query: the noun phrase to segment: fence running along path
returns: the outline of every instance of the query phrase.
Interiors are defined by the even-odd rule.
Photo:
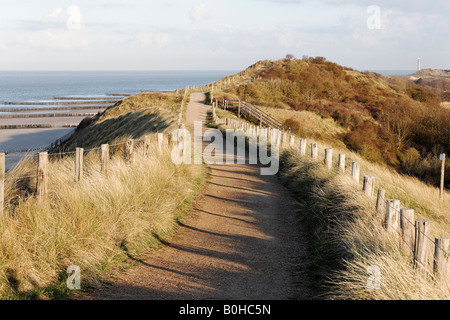
[[[225,110],[237,110],[238,118],[244,115],[251,117],[254,121],[259,122],[259,127],[264,126],[273,128],[281,130],[285,130],[290,131],[290,128],[285,126],[277,120],[256,106],[251,104],[244,100],[215,100],[216,106],[220,106]]]
[[[62,173],[67,174],[67,171],[48,172],[48,165],[49,157],[61,157],[70,155],[74,155],[74,181],[78,182],[82,181],[83,174],[84,163],[84,154],[96,150],[100,150],[100,162],[88,165],[91,166],[100,165],[100,171],[104,176],[108,176],[108,166],[111,156],[110,151],[112,147],[124,146],[123,157],[126,164],[133,165],[133,155],[135,151],[135,144],[142,141],[142,149],[143,155],[147,157],[150,155],[151,141],[151,136],[148,134],[139,139],[129,139],[125,142],[113,144],[103,144],[99,147],[88,149],[78,148],[74,151],[61,152],[57,153],[50,153],[47,151],[49,147],[34,149],[25,151],[41,151],[30,155],[30,156],[37,158],[37,171],[35,175],[12,177],[6,176],[6,158],[23,158],[23,155],[8,155],[8,153],[0,152],[0,214],[4,212],[5,203],[4,202],[4,189],[6,181],[15,181],[28,178],[36,178],[36,197],[41,200],[45,199],[48,190],[47,186],[48,176]],[[168,147],[173,146],[174,138],[171,134],[157,133],[153,133],[156,137],[158,151],[163,152],[164,145]],[[184,126],[182,122],[183,110],[188,92],[190,88],[186,86],[178,115],[178,128],[183,130]],[[184,153],[187,146],[179,135],[177,140],[181,140],[181,148],[179,148],[180,153]],[[59,145],[53,142],[51,147]],[[61,138],[58,143],[61,143]]]
[[[387,232],[396,232],[400,237],[405,254],[412,255],[415,267],[420,275],[431,278],[443,285],[449,286],[450,270],[450,238],[437,237],[433,240],[430,236],[430,221],[422,219],[415,219],[413,209],[407,208],[400,208],[400,199],[386,199],[386,191],[379,188],[376,199],[375,212],[379,214],[385,211],[385,218],[384,225]],[[147,156],[150,145],[150,136],[146,135],[139,139],[130,139],[125,142],[110,145],[104,144],[99,147],[85,150],[81,147],[73,151],[50,154],[54,156],[74,155],[74,181],[79,182],[83,180],[84,160],[84,154],[89,151],[100,150],[100,162],[91,165],[100,165],[100,172],[107,177],[110,157],[110,147],[124,145],[123,157],[128,165],[133,164],[133,154],[136,150],[135,142],[143,142],[142,152]],[[284,128],[271,127],[269,121],[261,121],[259,126],[252,125],[246,122],[235,119],[217,117],[215,110],[216,103],[213,103],[213,118],[215,122],[247,132],[254,138],[263,137],[276,141],[278,145],[297,149],[295,141],[297,137]],[[16,177],[10,177],[5,175],[5,153],[0,153],[0,213],[4,213],[4,193],[5,181],[18,180],[28,178],[36,178],[36,197],[42,201],[45,201],[48,189],[48,175],[67,174],[67,171],[49,172],[48,167],[49,152],[44,151],[33,155],[38,157],[37,171],[35,175]],[[374,198],[375,188],[375,176],[366,174],[363,179],[363,185],[362,190],[367,197]],[[170,145],[173,140],[168,134],[157,133],[158,149],[161,153],[164,145]],[[352,161],[351,177],[356,183],[360,184],[360,161]],[[329,170],[333,170],[333,148],[325,148],[324,164]],[[178,116],[178,122],[179,128],[183,128],[182,118],[183,110],[189,88],[186,87]],[[338,166],[335,168],[338,173],[345,174],[345,154],[339,154]],[[298,149],[300,156],[307,156],[307,139],[300,138]],[[313,161],[318,161],[318,142],[311,142],[310,154]],[[433,265],[432,273],[428,269],[431,242],[434,246]],[[229,107],[231,103],[224,101],[225,105]],[[247,112],[242,109],[237,112]]]
[[[386,190],[378,189],[376,197],[375,214],[381,214],[385,211],[384,227],[387,232],[397,233],[400,238],[400,243],[405,254],[411,256],[418,274],[424,277],[432,279],[442,286],[450,289],[450,237],[437,237],[433,240],[430,236],[431,221],[423,219],[415,219],[415,209],[401,207],[399,199],[386,199]],[[306,156],[307,139],[299,137],[276,125],[272,127],[270,121],[262,122],[258,126],[236,119],[218,117],[215,110],[216,106],[230,109],[230,105],[236,106],[236,101],[221,100],[213,103],[212,116],[216,124],[221,124],[245,132],[247,136],[257,139],[258,137],[277,142],[280,147],[298,148],[295,143],[296,136],[299,140],[298,150],[301,157]],[[346,174],[346,157],[344,153],[339,153],[337,166],[333,169],[333,148],[324,148],[325,156],[323,162],[328,170],[334,170],[338,174]],[[375,176],[370,174],[363,177],[361,190],[367,197],[375,199]],[[360,183],[361,165],[359,161],[352,161],[350,174],[355,183]],[[318,161],[318,142],[311,141],[310,157],[314,161]],[[432,272],[429,270],[431,247],[434,247]],[[238,116],[244,111],[242,101],[238,106]]]
[[[150,142],[150,135],[146,135],[139,139],[129,139],[125,142],[113,144],[103,144],[99,147],[88,149],[78,148],[74,151],[55,153],[51,153],[44,151],[30,155],[37,159],[37,170],[35,175],[21,176],[7,176],[5,170],[5,160],[8,156],[4,153],[0,153],[0,213],[3,213],[5,205],[4,200],[4,189],[6,181],[15,181],[30,178],[36,178],[36,189],[35,196],[41,200],[45,199],[47,192],[48,177],[51,175],[62,174],[67,174],[68,170],[49,172],[48,167],[49,157],[61,157],[70,155],[74,155],[74,181],[78,182],[82,181],[84,168],[84,154],[96,150],[100,150],[100,161],[89,165],[89,167],[100,165],[100,172],[106,177],[108,173],[108,164],[111,157],[110,148],[113,147],[124,146],[123,157],[126,164],[131,165],[133,162],[133,155],[136,150],[134,147],[136,142],[142,142],[143,154],[147,157],[149,156]],[[159,152],[163,151],[164,146],[171,146],[173,141],[170,134],[157,133],[158,148]]]

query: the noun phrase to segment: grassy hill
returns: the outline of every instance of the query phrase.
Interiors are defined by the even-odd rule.
[[[168,133],[175,123],[182,98],[179,94],[144,93],[126,98],[91,120],[85,120],[77,129],[75,134],[57,150],[53,150],[48,165],[48,196],[42,203],[35,197],[37,160],[31,155],[7,173],[5,187],[5,211],[0,220],[0,299],[22,299],[37,298],[44,299],[65,298],[69,293],[66,286],[67,268],[72,265],[80,266],[82,290],[96,285],[102,280],[108,280],[110,274],[131,264],[129,257],[142,258],[148,250],[176,228],[177,222],[188,210],[206,176],[205,167],[190,165],[175,165],[171,159],[170,150],[166,146],[160,153],[156,140],[156,132]],[[123,143],[129,138],[139,139],[144,134],[151,136],[150,156],[144,157],[141,145],[136,141],[133,165],[125,163],[122,155]],[[109,162],[108,175],[101,174],[98,147],[103,143],[115,144]],[[77,145],[85,148],[83,177],[80,182],[74,182],[74,149]],[[61,150],[65,154],[57,154]]]
[[[428,90],[432,91],[442,99],[445,104],[450,102],[450,70],[424,69],[418,71],[411,75],[407,76],[403,76],[402,78],[408,80],[412,80],[418,85],[427,89]]]
[[[434,237],[448,237],[450,233],[450,216],[447,211],[450,206],[450,193],[446,190],[443,201],[439,201],[439,189],[412,177],[399,173],[384,163],[365,160],[360,154],[349,151],[339,136],[350,131],[338,125],[332,117],[324,118],[315,112],[307,111],[298,111],[291,108],[277,108],[267,102],[263,109],[282,121],[299,121],[298,131],[310,141],[318,141],[318,159],[324,159],[324,149],[333,146],[333,169],[329,171],[322,161],[313,161],[309,155],[300,156],[297,138],[295,148],[282,148],[280,159],[280,171],[278,176],[290,190],[299,204],[299,216],[308,233],[309,264],[307,271],[311,281],[312,289],[317,299],[377,299],[384,300],[449,299],[450,292],[447,287],[438,284],[433,278]],[[415,271],[411,248],[403,244],[398,233],[385,229],[385,206],[381,212],[375,212],[376,196],[368,197],[362,192],[361,180],[358,184],[350,176],[352,161],[358,161],[361,166],[361,177],[369,174],[375,177],[375,196],[378,189],[385,189],[386,199],[399,199],[401,208],[410,208],[414,210],[415,219],[426,219],[432,222],[426,245],[429,246],[427,269],[431,274],[427,277],[420,277]],[[380,286],[377,290],[368,288],[369,270],[376,268],[380,273]],[[223,87],[223,92],[216,92],[217,96],[226,95],[237,97],[237,83],[232,82]],[[347,166],[345,174],[337,170],[337,155],[341,153],[345,153]],[[216,109],[218,117],[238,118],[229,110]],[[228,128],[223,124],[218,125],[211,121],[212,126],[217,126],[223,131]],[[403,99],[411,99],[405,94]],[[263,101],[254,103],[263,105]]]
[[[87,118],[81,122],[76,131],[57,151],[63,151],[72,150],[76,147],[90,148],[99,146],[104,143],[116,143],[122,141],[128,137],[135,139],[152,132],[161,132],[175,129],[177,117],[183,97],[183,94],[167,93],[143,93],[126,97],[93,118]]]
[[[438,184],[440,165],[439,153],[450,153],[450,110],[441,106],[441,97],[429,88],[398,77],[388,77],[373,73],[363,73],[344,67],[320,57],[299,59],[287,59],[275,61],[261,61],[245,71],[246,79],[239,75],[229,76],[228,86],[221,80],[221,90],[217,89],[213,93],[214,97],[223,98],[240,98],[263,107],[270,113],[299,134],[305,134],[305,112],[315,114],[325,121],[332,121],[338,129],[333,132],[324,132],[318,120],[316,130],[309,129],[308,133],[345,146],[373,162],[385,163],[401,172],[415,176],[429,183]],[[448,163],[446,181],[450,182],[450,163]]]

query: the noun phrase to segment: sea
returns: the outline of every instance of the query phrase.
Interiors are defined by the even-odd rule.
[[[237,71],[0,71],[0,109],[2,102],[33,101],[47,101],[59,97],[102,97],[112,94],[134,94],[144,91],[171,91],[189,86],[201,86],[220,79],[227,75],[235,73]]]
[[[416,72],[418,70],[369,70],[369,72],[374,72],[378,73],[382,75],[389,76],[401,76],[410,75]],[[361,70],[363,72],[367,70]]]
[[[70,136],[79,122],[86,116],[90,116],[114,103],[110,99],[120,100],[123,96],[135,94],[142,92],[163,91],[173,91],[177,89],[183,89],[187,86],[202,86],[220,79],[237,71],[229,71],[0,71],[0,152],[6,153],[6,166],[7,170],[15,166],[25,154],[47,149],[52,143]],[[74,116],[29,117],[25,119],[23,115],[53,113],[68,113],[75,113]],[[83,104],[83,109],[89,106],[92,110],[82,110],[73,103]],[[105,102],[99,106],[103,98]],[[42,127],[35,128],[36,124]],[[67,112],[67,108],[73,109]]]
[[[47,101],[59,97],[105,97],[110,94],[134,94],[144,91],[171,91],[189,86],[201,86],[220,79],[228,75],[239,72],[236,70],[220,71],[0,71],[0,109],[2,102],[35,101]],[[369,70],[385,75],[405,75],[412,74],[416,70]]]

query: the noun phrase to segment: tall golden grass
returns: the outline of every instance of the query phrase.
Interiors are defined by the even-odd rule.
[[[127,97],[112,106],[91,120],[87,119],[81,122],[75,133],[60,147],[58,151],[71,151],[78,147],[90,148],[97,147],[104,143],[111,143],[113,140],[128,136],[132,138],[138,138],[147,133],[157,131],[161,132],[165,130],[170,131],[175,129],[177,117],[184,94],[179,94],[170,92],[166,93],[157,93],[159,92],[148,93],[143,93]]]
[[[450,289],[442,286],[433,280],[432,267],[434,245],[429,240],[430,251],[428,270],[431,274],[426,278],[419,277],[414,269],[412,257],[403,252],[401,240],[399,234],[386,231],[383,224],[385,215],[375,212],[376,196],[370,199],[361,192],[362,184],[358,184],[350,177],[351,161],[361,161],[361,177],[366,174],[375,174],[376,189],[385,188],[387,198],[401,199],[401,208],[415,208],[415,217],[432,220],[431,237],[450,237],[450,194],[446,192],[444,201],[439,201],[439,190],[421,182],[417,179],[399,174],[386,166],[371,163],[346,150],[334,150],[335,157],[340,151],[347,154],[347,174],[337,173],[337,160],[333,165],[335,169],[330,172],[321,161],[312,162],[309,155],[301,157],[297,150],[290,149],[282,154],[280,177],[290,188],[301,205],[301,214],[310,231],[312,255],[311,276],[318,279],[317,293],[324,299],[378,299],[383,300],[450,299]],[[366,285],[369,277],[368,269],[371,265],[379,268],[381,275],[380,289],[372,289]],[[323,159],[323,143],[320,148],[319,159]]]
[[[7,173],[5,187],[5,212],[0,219],[0,297],[8,299],[27,298],[53,298],[64,297],[69,293],[65,283],[67,266],[74,265],[80,266],[82,288],[96,285],[116,267],[126,265],[128,255],[138,256],[175,228],[177,222],[188,209],[194,197],[206,176],[204,166],[176,165],[172,162],[169,147],[164,147],[161,153],[156,143],[156,131],[168,133],[175,126],[176,116],[179,111],[182,95],[174,93],[143,93],[125,99],[87,123],[80,125],[73,137],[63,144],[59,150],[52,150],[48,167],[49,176],[47,197],[43,203],[35,197],[37,160],[31,154]],[[145,134],[151,136],[151,154],[144,158],[140,142],[135,143],[134,160],[132,165],[125,164],[123,157],[123,143],[130,138],[138,140]],[[74,182],[74,155],[69,153],[77,146],[92,149],[84,155],[84,173],[81,182]],[[111,157],[107,177],[100,173],[100,153],[99,146],[103,143],[111,143]],[[58,151],[70,152],[62,156],[56,155]]]
[[[81,183],[74,182],[74,159],[70,157],[49,162],[48,196],[44,203],[32,196],[35,181],[34,177],[36,162],[30,158],[23,161],[7,175],[7,179],[20,176],[31,176],[17,181],[8,180],[6,188],[6,214],[0,217],[0,292],[2,298],[35,297],[45,298],[51,292],[45,289],[68,276],[64,274],[68,266],[75,265],[80,266],[83,287],[97,284],[105,275],[105,271],[121,262],[129,255],[138,255],[174,228],[185,206],[195,193],[203,178],[203,166],[174,165],[171,160],[168,148],[161,153],[157,151],[157,146],[153,144],[150,156],[145,158],[137,148],[133,165],[126,165],[120,156],[114,157],[110,162],[108,177],[101,176],[98,151],[92,151],[86,156],[85,171]],[[18,190],[23,189],[25,185],[29,186],[29,196],[18,195]]]

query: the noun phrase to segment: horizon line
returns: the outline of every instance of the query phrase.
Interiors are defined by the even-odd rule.
[[[0,70],[0,72],[156,72],[160,71],[167,72],[176,71],[174,72],[181,71],[191,72],[194,71],[221,71],[219,72],[227,71],[225,72],[232,71],[237,71],[242,69],[148,69],[144,70],[132,69],[113,69],[115,70],[109,69],[108,70],[94,69],[90,70],[90,69],[77,70],[73,69],[49,70],[38,70],[31,69],[27,70]]]
[[[18,70],[0,70],[0,72],[177,72],[182,71],[186,72],[199,71],[217,71],[221,72],[236,71],[238,72],[246,69],[147,69],[143,70],[131,69],[110,69],[106,70],[98,69],[88,69],[78,70],[72,69],[50,70],[46,69],[38,70],[31,69],[25,70]],[[374,69],[353,69],[361,72],[370,71],[407,71],[418,70],[416,69],[387,69],[378,68]],[[432,69],[431,67],[426,69]],[[445,69],[439,69],[442,70],[447,70]]]

